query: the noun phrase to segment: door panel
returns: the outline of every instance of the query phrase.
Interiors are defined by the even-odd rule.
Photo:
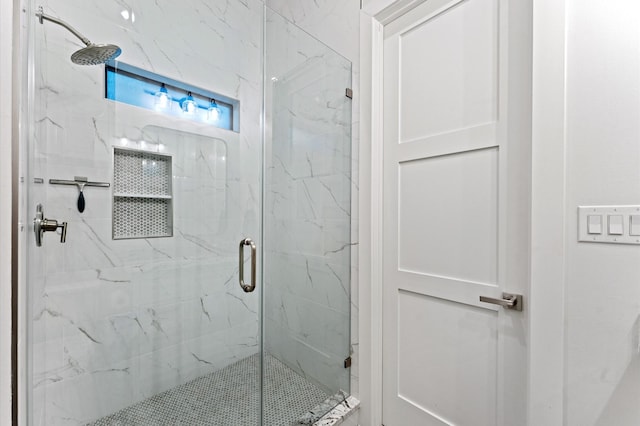
[[[436,418],[445,419],[459,425],[495,425],[496,388],[497,326],[497,312],[402,290],[398,294],[398,354],[398,397]],[[425,345],[424,341],[438,343]],[[421,368],[415,369],[418,364]]]
[[[402,142],[463,129],[481,124],[495,121],[497,113],[497,0],[476,0],[458,3],[410,29],[403,33],[398,40],[400,51],[399,65],[400,71],[400,137]]]
[[[398,208],[398,270],[446,277],[457,280],[473,281],[494,284],[497,279],[497,214],[498,204],[497,189],[498,153],[496,148],[481,150],[400,162],[398,166],[399,181]],[[417,181],[430,184],[417,186]]]
[[[501,297],[503,292],[522,293],[526,288],[526,261],[522,261],[528,242],[528,218],[520,213],[527,205],[528,179],[514,179],[526,166],[530,137],[526,119],[530,97],[515,88],[528,87],[527,59],[519,51],[528,51],[526,22],[530,17],[530,3],[520,2],[516,6],[505,0],[427,1],[385,26],[384,55],[384,105],[383,318],[383,419],[385,425],[524,425],[526,315],[480,301],[480,296]],[[523,37],[510,29],[521,27]]]

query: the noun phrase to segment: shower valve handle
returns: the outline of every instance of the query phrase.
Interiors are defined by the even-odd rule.
[[[36,210],[36,216],[34,219],[34,231],[35,235],[36,245],[38,247],[42,246],[42,239],[45,232],[55,232],[59,227],[61,230],[61,234],[60,243],[66,243],[67,222],[62,222],[60,225],[57,220],[48,219],[44,218],[43,208],[41,204],[38,204]]]

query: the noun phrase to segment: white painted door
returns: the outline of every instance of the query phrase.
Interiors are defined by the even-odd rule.
[[[389,426],[456,425],[462,426],[525,425],[528,260],[530,113],[531,2],[527,0],[429,0],[384,25],[384,56],[383,287],[383,424]],[[519,312],[479,301],[480,296],[500,298],[503,292],[524,294],[524,311]]]

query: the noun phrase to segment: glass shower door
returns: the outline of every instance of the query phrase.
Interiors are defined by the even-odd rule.
[[[265,96],[267,131],[265,140],[264,289],[264,404],[263,417],[265,425],[311,424],[345,399],[349,392],[350,378],[350,311],[351,233],[351,63],[323,44],[277,14],[267,9],[266,17]]]
[[[43,205],[43,218],[66,223],[66,242],[53,232],[44,232],[40,248],[31,234],[27,240],[29,424],[40,425],[122,424],[133,425],[188,424],[257,425],[260,421],[261,284],[260,280],[262,145],[262,31],[264,7],[260,0],[196,1],[187,6],[171,1],[98,2],[51,0],[42,2],[44,12],[64,20],[96,42],[119,44],[123,53],[113,65],[115,70],[138,69],[165,80],[168,94],[164,104],[156,103],[163,85],[151,90],[150,74],[143,75],[150,110],[105,97],[105,86],[108,82],[105,66],[78,66],[68,59],[78,48],[77,40],[62,27],[46,22],[41,25],[35,15],[38,4],[32,2],[27,13],[32,43],[29,157],[26,177],[28,214],[33,218],[37,204]],[[236,109],[233,131],[217,127],[209,116],[210,99],[191,109],[180,84],[218,94]],[[250,237],[258,247],[256,281],[252,279],[250,243],[239,260],[239,243]],[[253,292],[244,292],[239,283],[241,269],[246,284],[258,284]],[[119,88],[119,95],[130,95],[135,87]],[[106,185],[80,187],[85,180]],[[51,179],[71,183],[67,185],[52,184]],[[83,209],[77,198],[83,188]]]

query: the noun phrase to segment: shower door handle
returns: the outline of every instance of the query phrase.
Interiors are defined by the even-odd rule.
[[[242,289],[246,292],[253,292],[256,286],[256,245],[250,238],[246,238],[241,240],[239,246],[239,282]],[[251,284],[245,284],[244,279],[244,246],[248,246],[247,245],[251,247]]]

